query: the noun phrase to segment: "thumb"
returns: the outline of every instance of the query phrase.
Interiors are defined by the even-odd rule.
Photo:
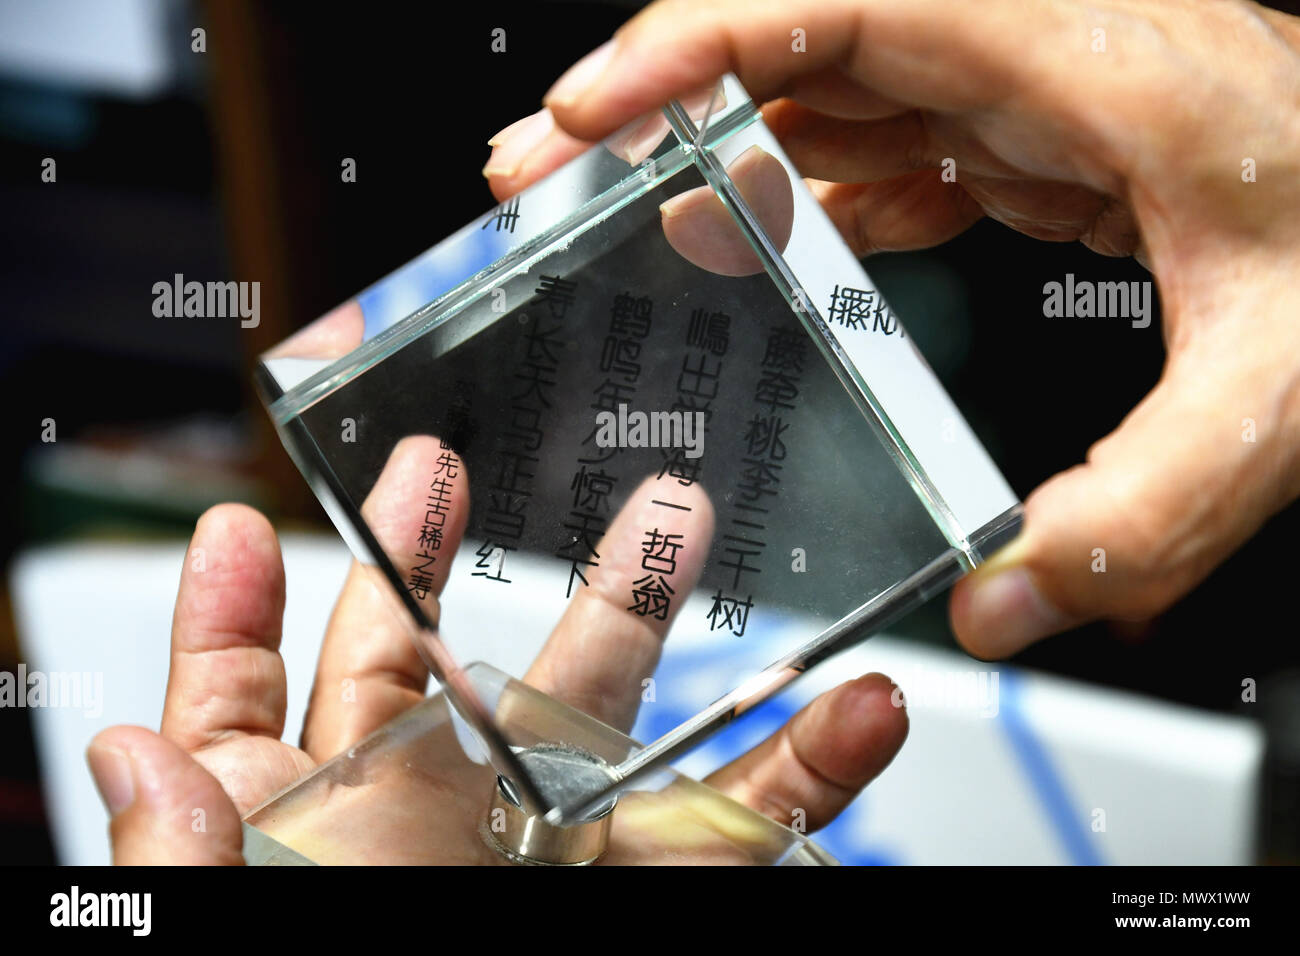
[[[115,865],[241,865],[242,832],[238,813],[216,778],[172,742],[143,727],[117,726],[101,732],[92,741],[86,753],[91,772],[112,819],[110,830]]]
[[[949,611],[957,640],[970,652],[985,659],[1007,656],[1048,635],[1098,618],[1145,619],[1162,611],[1196,585],[1276,511],[1296,496],[1296,402],[1284,400],[1294,375],[1279,375],[1268,357],[1225,359],[1232,351],[1206,346],[1171,359],[1160,384],[1133,410],[1116,431],[1089,450],[1087,462],[1051,479],[1027,499],[1022,535],[954,588]]]

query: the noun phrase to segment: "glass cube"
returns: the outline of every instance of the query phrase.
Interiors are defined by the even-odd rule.
[[[651,743],[619,758],[624,786],[648,778],[836,650],[868,636],[944,589],[1018,531],[1019,502],[888,306],[816,202],[735,78],[635,123],[451,236],[268,353],[258,369],[259,386],[283,441],[359,560],[374,570],[468,732],[534,812],[569,819],[579,806],[550,807],[513,754],[527,730],[505,719],[458,662],[483,660],[519,678],[559,627],[546,664],[552,674],[598,669],[605,677],[567,702]]]

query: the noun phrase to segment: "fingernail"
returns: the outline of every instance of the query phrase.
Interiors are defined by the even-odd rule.
[[[488,144],[495,148],[482,172],[486,177],[497,176],[513,177],[526,158],[555,128],[554,119],[548,108],[515,122],[494,135]]]
[[[660,114],[656,114],[615,135],[606,140],[606,145],[613,153],[634,167],[653,154],[670,132],[670,128],[665,118]]]
[[[707,186],[703,187],[695,187],[670,198],[659,206],[659,211],[663,219],[669,219],[680,215],[703,202],[707,202],[713,195],[711,188]]]
[[[598,80],[608,65],[615,51],[615,41],[611,39],[585,56],[564,73],[543,98],[544,103],[565,107],[572,105]]]
[[[98,790],[111,816],[115,816],[130,806],[134,800],[134,779],[132,762],[124,751],[107,747],[91,747],[87,753],[87,760]]]
[[[994,656],[1015,652],[1038,639],[1070,626],[1071,620],[1042,595],[1028,571],[1022,567],[1013,567],[974,582],[968,594],[964,610],[965,630],[973,633]]]

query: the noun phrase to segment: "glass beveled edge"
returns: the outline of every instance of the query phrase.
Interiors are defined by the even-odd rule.
[[[287,390],[279,389],[276,398],[268,404],[268,411],[277,425],[301,413],[343,385],[431,329],[449,321],[504,280],[527,270],[559,245],[570,242],[692,164],[692,147],[679,143],[666,155],[630,170],[629,174],[601,193],[584,202],[563,219],[513,249],[487,267]],[[759,118],[758,108],[748,98],[710,126],[706,147],[715,147]],[[545,189],[548,177],[528,188]]]
[[[969,541],[981,560],[986,560],[1018,536],[1023,527],[1024,517],[1024,503],[1018,503],[970,535]]]

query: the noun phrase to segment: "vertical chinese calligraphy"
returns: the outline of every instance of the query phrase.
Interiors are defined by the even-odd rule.
[[[641,568],[648,573],[633,583],[633,605],[627,609],[641,615],[666,620],[668,615],[674,590],[667,580],[677,569],[677,553],[684,545],[684,535],[679,533],[662,533],[657,527],[646,532],[641,547],[642,553]]]
[[[574,303],[577,284],[558,275],[542,276],[530,302],[524,339],[525,353],[513,371],[514,388],[510,395],[509,420],[499,439],[497,473],[488,491],[483,523],[485,540],[477,552],[478,560],[473,567],[472,575],[509,584],[510,580],[505,575],[506,555],[518,549],[526,528],[527,512],[544,437],[543,422],[551,404],[565,342],[560,336],[568,313]]]
[[[789,428],[788,414],[795,409],[807,356],[808,339],[798,328],[776,328],[769,331],[754,390],[754,414],[748,419],[743,437],[743,455],[736,465],[734,504],[728,527],[722,537],[724,556],[718,564],[733,571],[729,589],[716,588],[708,616],[710,630],[726,629],[743,637],[753,605],[752,594],[740,595],[753,589],[752,576],[762,572],[758,563],[766,547],[767,517],[779,492],[783,467],[788,453],[785,436]]]
[[[724,356],[728,348],[730,317],[722,312],[696,308],[692,314],[686,336],[688,350],[683,358],[676,385],[677,397],[671,409],[693,415],[699,413],[707,424],[712,414],[712,402],[717,397]],[[698,480],[703,464],[702,457],[688,455],[684,447],[663,450],[664,461],[659,474],[673,476],[682,486],[689,486]]]
[[[609,500],[618,479],[603,467],[620,451],[617,447],[599,448],[595,428],[583,441],[583,457],[579,458],[570,486],[572,493],[571,508],[564,522],[565,542],[555,553],[556,557],[569,562],[570,568],[565,597],[571,596],[576,583],[587,587],[586,569],[598,566],[600,557],[596,546],[605,531],[610,508]],[[625,291],[615,296],[610,309],[610,320],[601,347],[599,365],[602,381],[592,390],[595,400],[590,407],[598,412],[612,410],[635,395],[642,371],[640,360],[643,343],[651,332],[654,304],[650,298]]]
[[[457,456],[443,445],[443,450],[436,460],[434,474],[425,503],[426,509],[417,542],[417,549],[410,573],[406,582],[407,588],[418,600],[424,601],[434,586],[434,566],[444,541],[444,533],[454,489],[454,482],[458,476],[461,463]]]

